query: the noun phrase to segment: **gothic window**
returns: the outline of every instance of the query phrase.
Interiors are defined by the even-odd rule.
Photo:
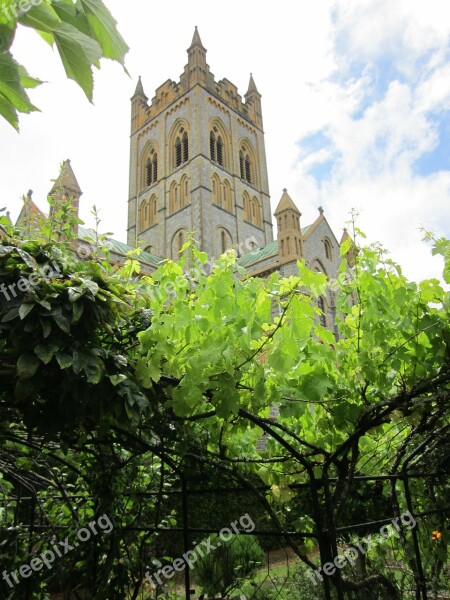
[[[248,183],[252,183],[251,168],[251,164],[250,157],[247,155],[245,159],[245,178]]]
[[[251,222],[251,204],[249,195],[245,192],[244,191],[243,198],[244,219],[245,220]]]
[[[189,158],[189,147],[188,136],[187,132],[184,132],[183,135],[182,139],[183,149],[183,162],[187,162]]]
[[[182,161],[182,148],[181,141],[180,137],[177,137],[175,144],[175,166],[177,167],[181,165]]]
[[[219,178],[217,174],[214,174],[212,180],[212,202],[217,205],[221,206],[221,183]]]
[[[139,214],[139,231],[143,231],[149,227],[149,209],[148,202],[149,201],[145,200],[141,203]]]
[[[189,143],[188,134],[182,126],[178,132],[175,141],[174,149],[175,151],[175,157],[174,163],[175,167],[178,167],[189,160]]]
[[[177,243],[178,245],[178,252],[181,253],[181,250],[183,246],[183,232],[179,232],[178,237]]]
[[[222,136],[218,133],[218,129],[215,125],[210,134],[210,157],[213,162],[217,162],[220,166],[224,166],[224,144]]]
[[[158,179],[158,158],[157,153],[154,153],[153,159],[152,162],[153,182],[154,183],[156,183]]]
[[[148,158],[146,164],[146,186],[150,186],[152,182],[152,162],[150,158]]]
[[[243,195],[244,219],[247,221],[258,227],[261,227],[261,209],[259,201],[256,197],[250,198],[246,191]]]
[[[226,229],[221,228],[217,230],[217,249],[220,254],[226,253],[227,249],[231,248],[233,243],[232,238],[230,234]]]
[[[241,150],[239,154],[240,170],[240,175],[241,179],[245,179],[245,175],[244,158],[244,154],[242,150]]]
[[[184,205],[189,204],[189,182],[187,177],[182,180],[183,196],[183,203]]]
[[[157,223],[157,200],[155,195],[153,195],[150,200],[149,203],[149,225],[151,226]]]
[[[326,238],[324,241],[324,243],[325,255],[327,259],[332,260],[332,247],[330,241]]]
[[[226,181],[225,179],[223,186],[222,193],[223,191],[223,200],[222,205],[224,209],[231,212],[232,211],[231,192],[231,186],[227,179]]]
[[[226,236],[225,231],[222,231],[221,234],[221,250],[223,254],[226,250]]]
[[[217,161],[219,165],[223,166],[223,142],[221,137],[219,136],[217,139],[217,143],[216,147],[217,153]]]
[[[158,179],[158,158],[157,153],[153,147],[144,162],[143,171],[143,187],[148,187],[156,183]]]
[[[320,310],[319,321],[322,326],[325,327],[327,326],[327,322],[325,312],[325,302],[323,297],[319,296],[317,303]]]
[[[213,130],[210,133],[210,156],[211,160],[215,162],[216,160],[216,138]]]

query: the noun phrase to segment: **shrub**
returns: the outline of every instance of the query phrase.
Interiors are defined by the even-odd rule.
[[[257,569],[264,565],[264,553],[255,536],[249,535],[233,535],[229,541],[223,541],[217,534],[210,538],[212,544],[216,549],[198,560],[195,567],[195,579],[201,587],[203,592],[209,595],[221,594],[226,595],[232,590],[240,587],[244,580],[253,576]]]

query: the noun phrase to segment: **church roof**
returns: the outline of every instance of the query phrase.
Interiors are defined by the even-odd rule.
[[[245,254],[238,259],[238,264],[243,267],[247,267],[263,260],[269,258],[278,254],[278,240],[274,240],[263,247],[253,251]]]
[[[237,262],[241,267],[247,268],[264,260],[270,258],[277,256],[279,253],[279,247],[278,240],[274,240],[263,247],[259,248],[240,257]],[[302,228],[302,233],[303,235],[310,229],[311,225]]]
[[[135,249],[134,247],[127,244],[111,238],[106,238],[105,242],[107,242],[111,251],[122,256],[126,257],[128,252]],[[81,241],[85,241],[91,244],[96,244],[96,235],[94,230],[79,226],[78,233],[78,237]],[[139,262],[148,264],[153,267],[157,267],[161,263],[162,259],[143,250],[138,257]]]

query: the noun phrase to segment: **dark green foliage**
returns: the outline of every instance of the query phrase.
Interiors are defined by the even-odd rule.
[[[264,553],[255,536],[241,534],[233,535],[229,541],[223,541],[219,535],[210,536],[211,544],[217,548],[198,560],[195,565],[194,578],[200,585],[203,591],[210,595],[221,593],[225,595],[232,590],[240,587],[244,581],[251,578],[257,570],[264,565]]]

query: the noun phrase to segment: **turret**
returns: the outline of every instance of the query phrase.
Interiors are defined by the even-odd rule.
[[[304,256],[303,239],[300,224],[300,218],[301,214],[285,188],[282,196],[274,214],[277,220],[278,232],[279,256],[280,264],[302,259]]]
[[[131,99],[131,128],[132,132],[136,131],[145,121],[146,117],[147,117],[148,99],[144,91],[140,75],[137,84],[136,89]]]
[[[72,216],[78,220],[79,210],[79,202],[82,192],[75,176],[69,158],[63,162],[60,173],[49,193],[54,199],[54,204],[51,208],[50,213],[50,218],[54,212],[58,210],[62,203],[67,200],[72,199],[73,214]],[[78,224],[74,224],[73,230],[76,235],[78,234]]]
[[[249,118],[258,126],[262,129],[263,125],[262,118],[261,99],[261,95],[258,91],[252,75],[251,73],[249,83],[247,94],[246,92],[245,97],[245,104],[247,108]]]

